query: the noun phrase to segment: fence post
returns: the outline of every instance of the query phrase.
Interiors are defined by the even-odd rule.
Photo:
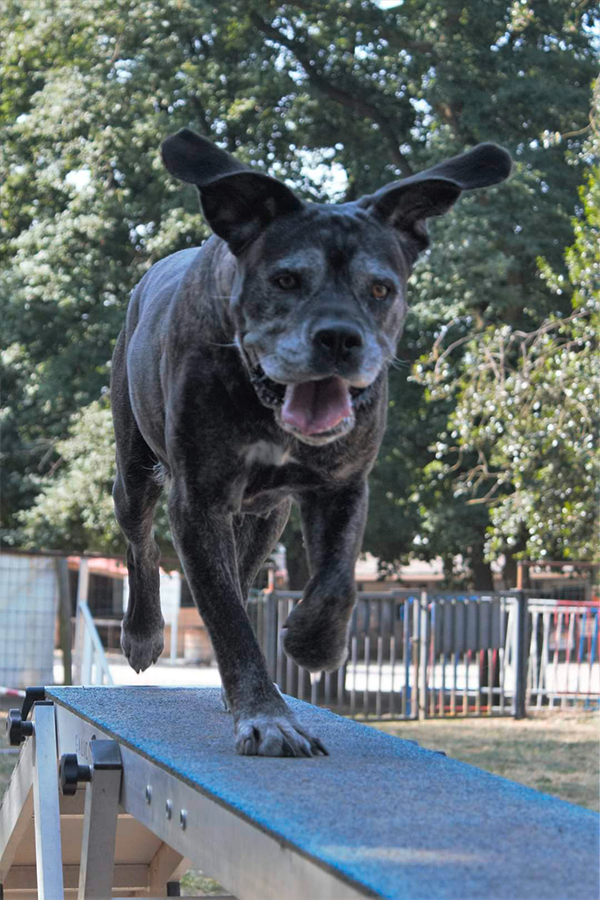
[[[515,660],[515,691],[513,705],[513,715],[515,719],[525,718],[526,714],[525,708],[527,676],[527,665],[528,599],[523,590],[514,592],[517,605],[517,609],[514,644]]]
[[[56,559],[55,563],[57,578],[59,601],[59,645],[63,654],[63,668],[64,672],[63,681],[64,685],[72,685],[72,656],[71,649],[72,645],[71,622],[71,616],[72,612],[68,573],[68,563],[66,557]]]
[[[77,684],[90,684],[91,680],[92,656],[92,649],[91,642],[83,615],[79,604],[87,603],[89,587],[89,573],[88,560],[81,556],[80,560],[77,597],[76,626],[75,640],[76,652],[75,679]]]
[[[419,676],[417,686],[417,693],[418,715],[419,720],[427,719],[427,663],[429,639],[429,630],[428,597],[427,591],[422,591],[420,596],[419,609]]]

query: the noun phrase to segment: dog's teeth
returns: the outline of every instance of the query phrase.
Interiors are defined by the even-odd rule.
[[[322,675],[322,671],[317,671],[319,672],[310,672],[311,685],[312,684],[318,683]]]

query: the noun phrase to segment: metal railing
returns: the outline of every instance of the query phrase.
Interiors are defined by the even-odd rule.
[[[527,709],[600,702],[600,662],[598,658],[598,604],[573,605],[559,601],[530,601],[523,591],[461,595],[434,595],[396,590],[388,592],[360,592],[350,625],[348,661],[336,672],[313,678],[284,654],[280,629],[302,595],[298,592],[271,591],[255,595],[248,608],[272,678],[285,693],[360,719],[406,719],[455,716],[524,716]]]
[[[562,708],[583,701],[585,705],[598,704],[600,693],[600,666],[598,662],[600,605],[592,602],[550,601],[542,599],[531,599],[528,603],[531,624],[527,694],[528,708],[539,709],[545,706]]]
[[[266,659],[270,675],[283,692],[315,704],[327,706],[337,712],[359,718],[415,718],[418,714],[414,699],[414,681],[418,675],[418,646],[415,639],[419,626],[418,599],[409,591],[361,592],[351,619],[347,660],[336,672],[314,677],[294,663],[284,652],[281,631],[286,620],[302,596],[301,592],[283,592],[273,591],[251,598],[249,612]]]
[[[424,597],[422,606],[425,611],[421,630],[426,659],[422,662],[421,697],[422,717],[501,715],[523,716],[525,712],[526,625],[525,600],[521,594],[491,594]]]
[[[76,616],[75,635],[75,644],[73,658],[73,684],[90,685],[114,684],[103,647],[92,615],[87,602],[89,579],[88,559],[82,558],[80,562]]]

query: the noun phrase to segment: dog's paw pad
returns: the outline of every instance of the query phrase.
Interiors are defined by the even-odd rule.
[[[236,732],[236,752],[241,755],[252,755],[278,757],[309,757],[329,754],[319,739],[313,736],[303,728],[291,717],[259,715],[238,721]]]

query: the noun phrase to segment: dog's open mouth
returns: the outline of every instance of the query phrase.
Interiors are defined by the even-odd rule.
[[[259,398],[264,405],[278,409],[281,426],[305,440],[333,439],[348,431],[354,423],[355,408],[360,405],[368,388],[351,387],[342,377],[334,376],[292,384],[286,384],[275,382],[266,375],[260,366],[256,365],[251,371],[250,377]]]

